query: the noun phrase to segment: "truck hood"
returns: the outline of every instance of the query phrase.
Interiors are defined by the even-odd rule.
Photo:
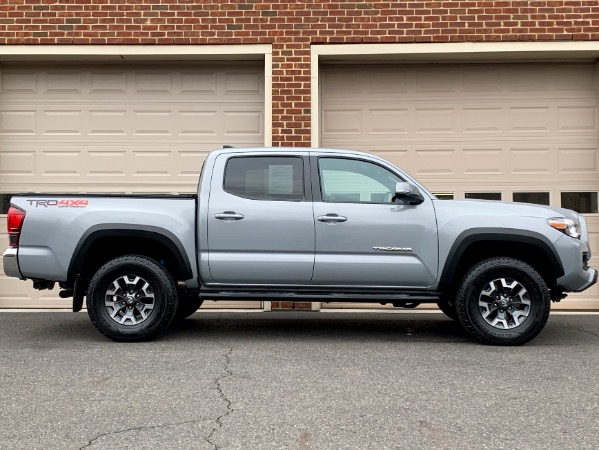
[[[581,231],[580,240],[589,246],[587,224],[583,215],[568,209],[524,203],[516,203],[482,200],[433,200],[439,229],[453,229],[453,233],[459,233],[459,229],[466,223],[466,227],[477,228],[494,227],[521,230],[535,230],[547,236],[553,235],[553,241],[564,236],[561,232],[544,226],[539,227],[539,220],[543,222],[552,218],[566,218],[579,222]]]
[[[563,217],[581,222],[581,216],[576,212],[568,209],[524,203],[515,203],[485,200],[435,200],[434,204],[436,211],[456,210],[479,215],[499,216],[530,217],[548,219],[552,218]]]

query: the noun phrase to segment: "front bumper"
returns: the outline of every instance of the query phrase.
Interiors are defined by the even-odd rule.
[[[597,270],[588,266],[591,253],[586,239],[577,240],[563,234],[554,244],[561,261],[565,273],[557,279],[556,285],[561,288],[566,292],[581,292],[589,288],[597,282]]]
[[[571,272],[557,280],[557,285],[563,287],[568,292],[581,292],[596,284],[598,279],[598,274],[597,270],[593,268],[583,269],[581,269]]]
[[[590,268],[587,270],[588,274],[588,278],[587,276],[586,282],[583,286],[575,291],[576,292],[581,292],[587,289],[597,283],[598,279],[598,272],[596,269]]]
[[[18,248],[7,248],[3,254],[3,266],[5,274],[9,277],[13,277],[23,279],[19,269],[17,256],[18,252]]]

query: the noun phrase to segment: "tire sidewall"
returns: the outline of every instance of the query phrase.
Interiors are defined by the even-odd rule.
[[[164,325],[165,320],[172,321],[173,302],[176,302],[172,281],[164,269],[155,262],[146,258],[136,257],[122,257],[109,262],[98,271],[90,283],[90,294],[87,299],[87,306],[89,314],[97,328],[108,337],[114,340],[125,341],[144,340],[152,337],[168,325]],[[146,320],[136,325],[127,325],[119,324],[110,317],[105,305],[106,290],[112,285],[113,281],[124,275],[139,276],[147,281],[152,287],[154,294],[154,308]]]
[[[516,264],[508,262],[489,261],[476,267],[466,276],[464,284],[459,291],[456,301],[456,308],[460,321],[467,331],[473,332],[475,337],[487,343],[510,345],[522,344],[531,340],[542,330],[548,318],[550,303],[546,286],[539,274],[531,267],[519,261],[513,260]],[[498,329],[487,322],[483,317],[478,304],[479,297],[483,289],[489,282],[499,278],[507,278],[515,280],[526,288],[531,303],[529,315],[521,325],[511,329]]]

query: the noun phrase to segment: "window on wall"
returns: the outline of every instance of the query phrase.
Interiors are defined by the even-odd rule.
[[[435,192],[437,193],[432,193],[440,200],[452,200],[454,199],[454,195],[455,194],[451,193]]]
[[[582,213],[598,213],[598,192],[561,192],[561,207],[569,209]]]
[[[319,158],[319,168],[323,201],[341,203],[345,202],[364,203],[393,203],[397,183],[404,181],[395,174],[383,167],[366,161],[337,158]]]
[[[501,200],[502,194],[501,196],[501,192],[468,192],[470,193],[465,193],[465,198],[468,199],[491,200]]]
[[[7,214],[10,207],[10,201],[11,197],[16,194],[10,194],[2,193],[4,194],[0,194],[0,214]]]
[[[298,201],[304,199],[303,166],[303,159],[299,157],[232,157],[228,162],[225,170],[224,191],[241,197],[258,200]]]
[[[550,205],[550,196],[549,192],[514,192],[513,195],[513,201],[518,202],[535,204],[544,205]]]

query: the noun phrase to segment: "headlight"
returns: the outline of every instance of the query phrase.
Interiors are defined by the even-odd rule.
[[[563,218],[553,218],[548,220],[548,224],[552,227],[558,230],[571,237],[576,238],[581,238],[581,228],[579,222],[575,221],[571,219]]]

